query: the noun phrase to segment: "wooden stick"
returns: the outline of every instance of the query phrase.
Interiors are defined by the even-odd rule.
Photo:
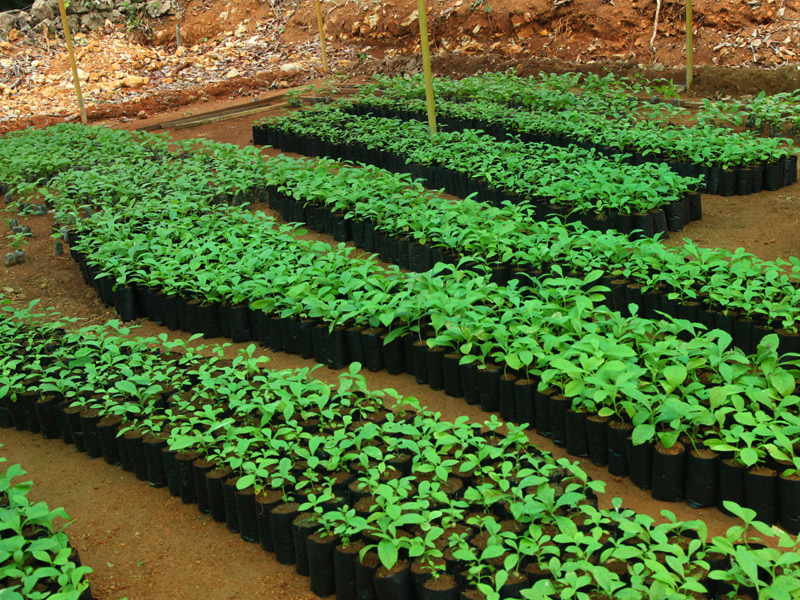
[[[434,96],[429,46],[427,21],[426,4],[425,0],[417,0],[418,8],[418,14],[420,33],[420,39],[425,83],[427,107],[428,119],[430,135],[432,138],[436,133],[436,122]]]
[[[693,49],[692,0],[686,0],[686,92],[690,91],[693,80]]]
[[[59,8],[71,67],[76,95],[81,116],[82,123],[87,124],[87,117],[82,95],[78,74],[76,61],[69,28],[64,0],[58,0]]]
[[[316,9],[321,47],[322,67],[323,72],[327,73],[328,71],[326,47],[326,43],[324,25],[321,8],[320,0],[315,0]]]

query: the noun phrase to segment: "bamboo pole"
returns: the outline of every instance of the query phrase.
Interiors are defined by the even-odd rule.
[[[420,37],[426,95],[429,130],[432,138],[436,133],[436,123],[434,97],[428,35],[426,4],[425,0],[417,0],[418,8],[418,16],[420,31]]]
[[[323,18],[321,8],[320,0],[315,0],[317,18],[321,45],[322,67],[323,72],[327,73],[328,71],[327,60],[326,43]]]
[[[87,116],[82,96],[72,41],[68,23],[64,0],[58,0],[59,9],[61,17],[73,78],[76,95],[80,112],[82,123],[87,124]]]
[[[693,49],[692,0],[686,0],[686,92],[690,91],[693,79]]]

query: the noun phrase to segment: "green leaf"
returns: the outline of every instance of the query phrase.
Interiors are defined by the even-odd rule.
[[[129,381],[125,380],[115,382],[115,387],[124,393],[131,396],[135,396],[137,393],[137,389],[135,385]]]
[[[755,510],[741,506],[736,502],[728,500],[723,500],[723,507],[728,511],[743,521],[748,522],[752,522],[755,518],[757,514]]]
[[[664,447],[668,449],[673,447],[680,435],[680,432],[676,430],[670,430],[659,434],[659,440]]]
[[[614,588],[611,574],[609,570],[601,567],[601,568],[592,569],[592,574],[599,588],[607,593],[611,593]]]
[[[583,382],[576,380],[570,380],[564,388],[564,395],[571,398],[579,395],[583,391],[584,387]]]
[[[576,371],[576,366],[570,361],[564,358],[556,357],[549,361],[550,367],[559,371],[565,374]]]
[[[246,489],[255,483],[255,475],[250,474],[241,477],[237,480],[236,485],[237,489],[240,490]]]
[[[379,558],[383,566],[388,570],[392,569],[398,561],[398,551],[393,541],[384,539],[379,542],[377,549]]]
[[[507,582],[509,573],[505,570],[501,570],[496,572],[495,577],[495,587],[498,589],[502,588],[505,584]]]
[[[634,446],[638,446],[653,440],[655,436],[655,429],[654,425],[645,423],[635,427],[632,433],[632,441]]]
[[[746,467],[750,467],[754,465],[758,462],[759,458],[757,451],[751,447],[747,447],[740,452],[739,459]]]
[[[672,391],[679,386],[685,381],[687,374],[686,368],[682,365],[671,365],[663,368],[663,374]]]
[[[485,561],[500,557],[505,553],[505,548],[500,544],[494,544],[487,547],[481,554],[481,561]]]
[[[505,355],[505,361],[508,366],[512,369],[518,370],[522,367],[522,363],[519,358],[517,354],[510,353]]]
[[[785,397],[793,393],[795,389],[795,381],[792,375],[788,371],[780,370],[771,375],[769,379],[772,386],[778,391],[781,396]]]
[[[758,567],[753,552],[740,545],[736,547],[735,558],[737,563],[748,577],[749,581],[746,583],[749,585],[755,584],[758,580]]]

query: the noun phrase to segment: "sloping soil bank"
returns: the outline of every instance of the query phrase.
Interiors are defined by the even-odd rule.
[[[151,117],[177,111],[200,112],[223,107],[234,98],[248,96],[266,97],[275,92],[276,82],[281,80],[281,86],[319,85],[323,80],[316,73],[282,73],[276,70],[273,77],[238,77],[228,81],[200,85],[182,90],[155,92],[143,98],[120,103],[107,103],[87,109],[89,123],[99,123],[111,120],[121,123],[144,115]],[[462,77],[485,71],[504,71],[512,69],[522,76],[536,75],[540,72],[560,74],[570,72],[593,73],[601,76],[610,73],[620,76],[644,78],[651,81],[671,80],[677,84],[685,82],[685,71],[681,68],[652,68],[629,61],[607,61],[583,64],[568,61],[533,58],[511,58],[498,54],[471,55],[455,53],[431,57],[434,76]],[[755,67],[720,67],[712,65],[696,66],[691,94],[682,94],[682,99],[693,100],[710,97],[754,95],[763,90],[770,94],[800,89],[800,72],[795,65],[766,69]],[[419,53],[410,55],[386,55],[379,59],[367,58],[357,62],[339,61],[349,65],[348,77],[339,79],[337,85],[361,84],[374,75],[400,75],[423,72]],[[0,134],[32,127],[45,127],[76,118],[52,115],[27,117],[0,123]],[[143,126],[146,122],[137,121],[136,127]]]
[[[604,61],[631,61],[635,64],[677,66],[685,62],[685,2],[663,0],[656,16],[657,3],[650,0],[530,0],[521,3],[515,0],[439,0],[427,6],[429,31],[433,52],[451,53],[455,51],[477,55],[494,52],[515,58],[534,57],[555,60],[567,60],[583,64]],[[799,33],[793,26],[798,16],[796,7],[790,2],[742,2],[734,0],[696,0],[693,4],[694,64],[775,66],[794,63]],[[329,41],[413,52],[419,49],[417,4],[412,0],[397,0],[391,3],[354,3],[328,0],[321,3]],[[289,19],[283,38],[286,43],[312,39],[317,30],[314,2],[297,3],[297,12]]]

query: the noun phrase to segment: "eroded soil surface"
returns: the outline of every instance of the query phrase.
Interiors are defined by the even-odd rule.
[[[283,89],[327,76],[332,78],[420,72],[419,23],[414,0],[387,3],[326,0],[322,2],[329,71],[323,74],[315,5],[313,1],[189,0],[176,15],[146,24],[149,35],[109,22],[99,31],[75,34],[78,75],[90,122],[111,118],[142,119],[191,103],[257,97],[272,89]],[[456,76],[483,70],[516,69],[519,74],[576,71],[633,75],[685,82],[685,3],[662,1],[656,24],[656,3],[648,0],[525,0],[441,0],[429,4],[428,14],[434,74]],[[694,95],[720,97],[793,90],[800,87],[795,52],[800,37],[797,12],[792,2],[725,0],[697,0],[694,4]],[[9,41],[0,41],[0,133],[32,126],[39,127],[80,118],[64,40],[34,33],[17,34]],[[181,45],[176,44],[176,25],[181,32]]]

